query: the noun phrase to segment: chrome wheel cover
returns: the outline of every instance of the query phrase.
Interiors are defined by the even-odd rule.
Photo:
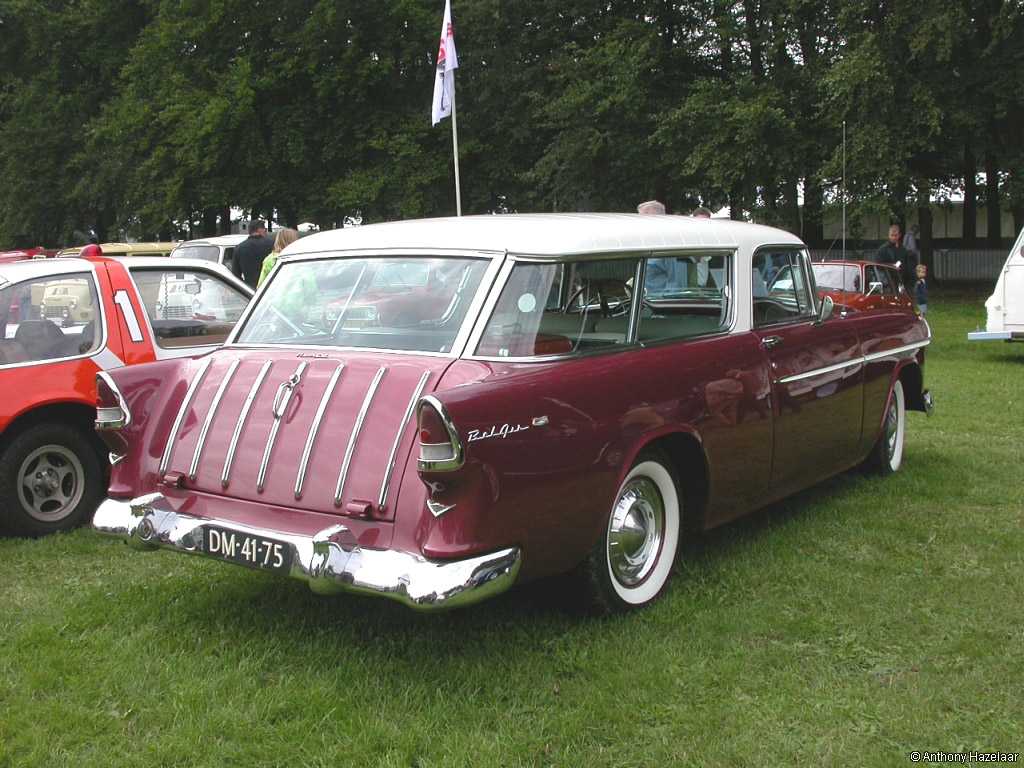
[[[625,587],[633,587],[644,581],[658,561],[664,536],[665,522],[664,501],[656,483],[647,477],[640,476],[632,479],[624,486],[610,516],[607,541],[610,570],[615,579]]]
[[[41,522],[56,522],[70,515],[82,499],[85,482],[84,470],[77,456],[69,449],[60,445],[45,445],[30,453],[22,463],[17,474],[18,497],[23,509],[33,518]]]

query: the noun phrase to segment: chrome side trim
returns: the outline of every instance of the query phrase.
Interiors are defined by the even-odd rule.
[[[923,341],[914,343],[886,351],[869,354],[864,357],[865,362],[869,362],[922,348],[930,344],[930,339]]]
[[[272,366],[272,360],[264,362],[250,389],[237,420],[227,452],[221,478],[221,483],[223,488],[227,487],[238,441],[249,412],[261,386]]]
[[[189,479],[194,481],[201,456],[209,430],[220,403],[230,382],[240,363],[240,359],[235,359],[231,364],[216,392],[202,427],[189,470]]]
[[[315,414],[304,448],[296,478],[293,497],[297,500],[301,498],[304,481],[312,451],[324,414],[345,366],[340,362],[333,373],[328,383]]]
[[[843,370],[851,367],[863,365],[864,359],[859,357],[850,361],[821,368],[785,377],[778,380],[778,383],[785,384]]]
[[[345,483],[358,438],[366,416],[375,394],[387,368],[382,366],[378,370],[368,389],[354,424],[346,450],[335,491],[334,500],[335,506],[340,506]]]
[[[257,481],[257,492],[261,493],[264,489],[266,474],[273,448],[275,444],[280,427],[295,389],[298,385],[305,370],[310,365],[306,362],[301,362],[291,376],[280,385],[273,404],[273,413],[274,419],[270,429],[261,462],[259,467]]]
[[[378,509],[383,509],[386,503],[390,481],[393,470],[397,452],[407,424],[430,376],[429,369],[422,374],[399,425],[386,465],[378,500]]]
[[[914,343],[889,350],[855,358],[846,362],[820,368],[789,376],[776,380],[776,383],[785,384],[845,369],[851,367],[915,350],[930,345],[930,339]]]
[[[290,533],[242,524],[229,519],[207,518],[177,512],[161,494],[154,493],[131,500],[107,499],[101,503],[93,519],[93,528],[102,534],[122,539],[135,549],[152,550],[163,548],[182,553],[214,558],[205,551],[205,529],[210,526],[244,535],[254,535],[282,542],[290,552],[291,567],[285,576],[306,582],[311,590],[322,595],[349,592],[391,599],[417,611],[435,611],[467,606],[503,592],[515,583],[522,563],[522,550],[515,546],[454,560],[430,560],[416,552],[362,548],[351,530],[341,525],[332,525],[311,535]]]
[[[180,407],[168,437],[164,452],[159,467],[159,473],[161,478],[167,470],[179,430],[196,391],[206,374],[212,362],[212,357],[206,357],[190,383]]]

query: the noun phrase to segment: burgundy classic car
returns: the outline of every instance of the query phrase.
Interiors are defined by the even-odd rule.
[[[913,310],[914,304],[909,292],[905,289],[899,269],[894,266],[866,261],[850,260],[817,262],[812,265],[814,277],[820,296],[829,295],[841,311],[861,311],[884,308],[901,308]]]
[[[290,246],[224,346],[203,358],[160,362],[109,372],[99,382],[97,426],[115,456],[108,498],[95,514],[94,527],[144,549],[166,548],[271,571],[306,581],[317,593],[350,592],[389,597],[422,611],[470,604],[521,582],[574,569],[593,604],[612,610],[642,606],[660,595],[669,578],[681,536],[727,521],[866,461],[892,473],[902,462],[906,410],[931,410],[922,375],[929,326],[906,307],[832,317],[832,299],[819,300],[806,247],[794,236],[775,229],[730,221],[617,214],[551,214],[440,219],[375,225],[311,235]],[[394,297],[405,290],[417,298],[415,312]],[[789,269],[789,281],[770,280],[782,266]]]

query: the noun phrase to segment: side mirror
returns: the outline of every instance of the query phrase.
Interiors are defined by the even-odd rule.
[[[834,302],[831,296],[826,295],[822,300],[819,310],[818,319],[818,323],[823,323],[831,317],[834,311]]]
[[[869,296],[875,293],[881,293],[882,283],[878,281],[873,281],[869,283],[869,289],[865,295]]]

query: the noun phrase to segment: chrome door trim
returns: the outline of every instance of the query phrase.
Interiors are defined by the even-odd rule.
[[[930,344],[931,338],[924,341],[917,342],[889,350],[869,354],[864,356],[864,362],[870,362],[919,349]]]
[[[340,506],[345,483],[358,438],[371,403],[382,379],[388,369],[382,365],[374,377],[367,391],[354,424],[346,450],[336,487],[334,498],[334,506]]]
[[[397,452],[407,424],[431,374],[429,370],[422,374],[400,423],[387,461],[378,499],[378,509],[383,509],[386,503],[390,481],[393,470]]]
[[[235,359],[231,364],[217,390],[202,426],[189,470],[189,479],[194,482],[201,456],[209,430],[220,403],[233,376],[240,364],[241,359]]]
[[[212,362],[212,356],[204,359],[189,385],[183,400],[180,406],[167,441],[159,467],[159,473],[162,478],[166,471],[173,451],[174,444],[185,415],[190,405],[195,393],[206,374]]]
[[[273,448],[275,444],[280,427],[295,389],[301,381],[302,375],[310,363],[304,361],[299,364],[293,374],[281,384],[275,398],[272,411],[274,418],[267,440],[257,476],[257,492],[261,494],[264,488],[266,473]]]
[[[251,386],[236,423],[228,449],[223,467],[221,481],[222,488],[226,488],[229,483],[229,478],[238,441],[249,412],[261,386],[273,364],[271,360],[267,360],[263,364],[256,378]]]
[[[832,365],[797,374],[775,380],[780,384],[786,384],[830,373],[844,370],[851,367],[863,365],[864,358],[859,357],[852,360],[842,363]]]
[[[339,363],[332,375],[328,383],[315,414],[303,452],[296,478],[294,490],[294,497],[297,501],[301,498],[304,481],[308,465],[321,422],[329,402],[332,396],[338,381],[345,367],[344,363]]]

